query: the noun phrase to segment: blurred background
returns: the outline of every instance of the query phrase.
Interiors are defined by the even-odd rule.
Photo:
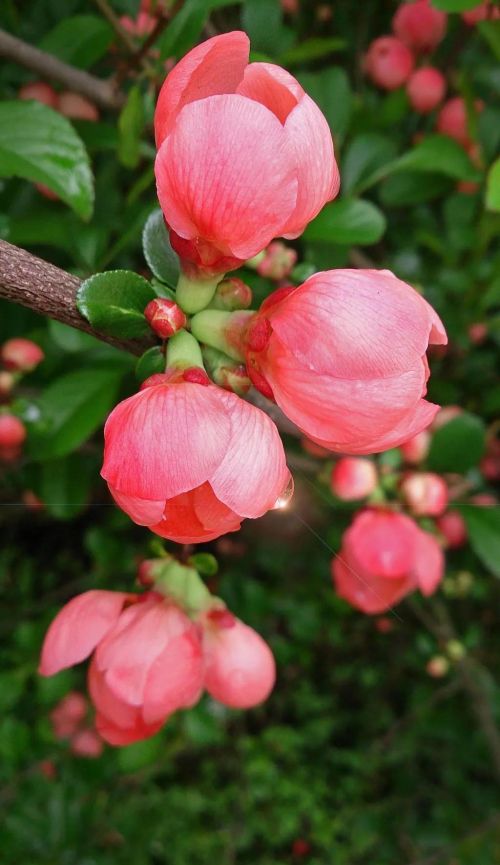
[[[135,357],[30,311],[0,300],[0,342],[26,336],[41,346],[45,358],[31,373],[11,376],[6,364],[0,375],[1,406],[24,421],[28,434],[23,450],[0,461],[0,627],[2,638],[0,684],[1,863],[21,865],[173,865],[310,863],[314,865],[487,865],[500,862],[500,759],[499,639],[500,513],[495,505],[499,482],[500,176],[500,22],[495,4],[440,0],[435,5],[445,12],[445,31],[430,55],[416,52],[416,68],[432,65],[444,75],[446,92],[432,110],[418,111],[406,81],[388,90],[363,59],[374,39],[391,34],[398,3],[386,0],[315,2],[311,0],[187,0],[173,4],[122,0],[2,0],[1,30],[101,80],[113,80],[113,97],[81,101],[62,77],[36,71],[0,37],[0,236],[82,278],[100,270],[126,268],[150,275],[140,244],[145,220],[156,207],[152,121],[156,95],[166,73],[193,44],[239,27],[250,35],[253,57],[285,65],[319,104],[332,128],[342,179],[341,193],[289,247],[288,265],[266,274],[247,267],[237,274],[252,287],[256,305],[284,280],[297,284],[316,270],[338,267],[387,267],[423,292],[444,320],[451,343],[431,356],[430,400],[462,409],[445,414],[416,464],[443,476],[465,532],[460,544],[452,544],[429,516],[421,523],[446,545],[446,576],[432,606],[415,596],[380,616],[365,616],[334,594],[329,569],[348,525],[363,503],[340,500],[330,480],[335,459],[293,435],[284,434],[297,489],[291,505],[205,547],[218,558],[219,571],[206,579],[210,588],[271,644],[278,666],[278,685],[266,704],[247,713],[228,710],[205,696],[196,708],[176,715],[155,738],[121,749],[105,746],[93,731],[82,666],[45,680],[35,674],[46,626],[65,601],[88,588],[133,589],[139,562],[158,553],[158,541],[113,506],[100,476],[103,423],[113,404],[138,388]],[[396,449],[375,459],[385,496],[396,501],[401,477],[413,461]],[[465,132],[454,136],[439,116],[444,102],[460,98]],[[42,121],[19,115],[19,105],[32,98],[53,107]],[[61,148],[60,166],[46,166],[44,153],[57,140]],[[62,142],[60,116],[72,125]],[[50,86],[48,90],[25,90],[35,82]],[[68,170],[82,181],[68,184]]]

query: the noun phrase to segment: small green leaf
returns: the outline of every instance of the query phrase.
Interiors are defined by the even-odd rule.
[[[399,171],[416,171],[440,173],[458,180],[462,179],[476,181],[481,179],[481,174],[476,170],[467,154],[461,145],[453,139],[445,135],[433,134],[426,137],[410,151],[402,156],[393,164],[392,169]]]
[[[157,45],[160,51],[161,59],[165,59],[174,56],[179,58],[195,45],[200,36],[211,11],[229,5],[234,5],[242,0],[186,0],[175,15],[162,35],[157,41]]]
[[[295,35],[292,30],[283,24],[283,11],[279,0],[245,0],[241,14],[242,28],[249,36],[253,52],[258,52],[271,57],[283,56],[284,52],[290,49],[295,39]]]
[[[137,362],[135,372],[137,378],[140,382],[144,381],[152,375],[164,372],[166,363],[165,359],[165,355],[160,346],[153,346],[142,355]]]
[[[157,735],[148,739],[134,743],[125,747],[118,748],[118,765],[120,770],[128,773],[137,771],[158,762],[161,756],[165,746],[160,736]]]
[[[201,552],[202,553],[196,553],[188,559],[188,564],[197,570],[201,574],[205,576],[214,576],[218,570],[218,562],[213,554]]]
[[[325,116],[336,141],[341,140],[345,135],[349,127],[352,112],[353,100],[351,86],[345,70],[340,67],[334,66],[323,69],[319,72],[301,72],[297,76],[304,89],[308,94],[318,105]]]
[[[92,470],[85,470],[85,464],[89,460],[82,461],[83,454],[72,454],[61,459],[44,462],[41,466],[41,476],[38,491],[46,509],[52,516],[63,520],[72,519],[84,509],[88,501],[90,487],[94,471],[96,467],[92,459]]]
[[[144,110],[142,94],[140,89],[136,84],[129,92],[126,103],[121,112],[118,121],[119,136],[118,147],[118,158],[123,165],[128,168],[135,168],[140,158],[141,135],[144,128]]]
[[[344,156],[341,173],[343,194],[347,195],[367,189],[371,184],[371,178],[379,172],[381,168],[394,160],[396,149],[394,142],[389,138],[376,133],[366,133],[356,136],[349,145]]]
[[[173,288],[177,285],[180,272],[179,258],[172,248],[161,210],[157,209],[149,216],[144,227],[142,239],[144,257],[150,269],[156,278]]]
[[[78,290],[77,297],[78,309],[94,328],[115,337],[132,338],[139,338],[149,333],[149,328],[144,316],[144,308],[156,295],[149,282],[139,275],[131,271],[117,270],[96,274],[83,282]]]
[[[457,12],[457,13],[470,10],[479,5],[479,0],[432,0],[431,5],[440,10],[447,12]]]
[[[478,417],[464,411],[435,432],[433,436],[428,459],[429,466],[433,471],[444,472],[465,473],[479,463],[485,447],[485,429],[483,421]]]
[[[114,31],[110,24],[102,17],[89,14],[82,14],[63,19],[50,31],[45,35],[40,43],[40,48],[67,63],[82,69],[87,69],[105,55],[114,38]]]
[[[459,508],[466,523],[471,545],[479,558],[488,570],[496,576],[500,578],[500,508],[494,505],[490,506],[463,505]]]
[[[296,46],[288,49],[280,55],[279,60],[280,64],[287,66],[292,66],[327,57],[331,54],[345,49],[346,45],[346,41],[337,37],[330,37],[326,38],[318,37],[313,37],[308,39]]]
[[[500,212],[500,156],[493,164],[488,172],[486,192],[486,206],[488,210]]]
[[[385,217],[375,205],[368,201],[353,199],[344,199],[327,205],[305,230],[304,235],[305,240],[312,242],[329,243],[351,245],[369,245],[377,242],[383,236],[386,226]]]
[[[39,461],[64,456],[77,448],[94,433],[106,416],[115,401],[121,375],[121,370],[111,367],[102,368],[96,367],[72,372],[53,381],[37,400],[34,407],[38,416],[34,419],[26,418],[29,425],[28,452],[31,457]]]
[[[500,61],[500,20],[485,20],[478,23],[478,27],[479,31],[485,40],[489,45],[496,59]]]
[[[38,102],[20,100],[0,103],[0,176],[6,177],[15,176],[46,185],[84,219],[89,219],[93,209],[93,179],[87,153],[83,144],[70,122],[56,111]]]

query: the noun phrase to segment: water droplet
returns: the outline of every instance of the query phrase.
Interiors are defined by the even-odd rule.
[[[283,509],[287,507],[293,495],[294,489],[294,484],[293,477],[290,475],[289,481],[284,489],[278,498],[273,506],[273,509]]]

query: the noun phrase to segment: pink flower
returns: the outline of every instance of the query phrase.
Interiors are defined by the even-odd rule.
[[[472,9],[461,13],[461,16],[465,23],[470,26],[474,26],[481,21],[488,19],[493,20],[500,18],[500,9],[489,2],[483,2]]]
[[[333,467],[331,475],[331,490],[340,499],[346,501],[355,501],[369,496],[375,489],[378,481],[376,468],[373,462],[359,457],[341,457]]]
[[[337,270],[315,274],[297,289],[279,289],[267,299],[249,325],[246,337],[247,368],[254,384],[267,396],[273,397],[285,414],[314,442],[331,450],[354,454],[366,454],[394,447],[428,426],[439,408],[424,400],[429,372],[425,354],[429,343],[446,343],[446,335],[442,324],[430,305],[413,289],[388,271],[362,270]]]
[[[31,82],[21,87],[18,94],[19,98],[23,100],[35,100],[52,108],[57,110],[58,104],[58,94],[48,83],[41,81]]]
[[[393,18],[392,25],[395,34],[400,39],[410,48],[416,52],[427,53],[433,51],[445,36],[447,25],[447,14],[433,7],[428,0],[413,0],[413,2],[403,2],[398,8]]]
[[[444,565],[443,553],[435,538],[422,530],[412,519],[402,514],[382,509],[367,509],[357,514],[348,530],[344,533],[340,555],[332,561],[332,575],[337,593],[355,607],[368,614],[380,613],[388,610],[408,594],[418,589],[425,595],[433,595],[442,578]]]
[[[279,241],[275,241],[268,246],[263,254],[264,256],[257,266],[258,275],[278,281],[282,280],[289,276],[297,260],[297,252]]]
[[[467,528],[464,520],[461,514],[455,510],[451,510],[444,513],[436,519],[436,524],[439,530],[443,535],[446,541],[447,546],[452,549],[458,548],[464,545],[467,539]]]
[[[26,437],[26,429],[23,423],[17,416],[10,414],[2,414],[0,417],[0,450],[7,450],[19,448],[23,443]]]
[[[167,76],[158,99],[155,116],[156,143],[159,149],[156,164],[158,197],[171,234],[172,244],[180,256],[184,270],[195,276],[209,276],[233,269],[262,250],[275,236],[297,237],[324,205],[338,194],[339,178],[329,127],[322,113],[294,78],[281,67],[266,63],[248,63],[249,41],[243,32],[236,31],[209,39],[189,52]]]
[[[111,744],[122,745],[153,735],[175,710],[192,705],[198,698],[202,688],[203,668],[201,646],[196,627],[178,607],[153,591],[139,597],[117,592],[95,590],[84,593],[71,600],[54,619],[44,641],[39,671],[43,675],[50,675],[85,659],[93,653],[89,674],[89,691],[96,710],[96,727],[101,737]]]
[[[425,114],[434,110],[442,100],[446,91],[446,82],[444,77],[440,71],[432,67],[423,67],[412,73],[407,83],[407,92],[410,103],[414,110],[420,113]]]
[[[83,757],[91,759],[95,759],[102,755],[104,744],[103,740],[96,730],[90,728],[86,728],[79,731],[72,737],[71,744],[71,752],[77,756]]]
[[[244,517],[256,518],[274,506],[290,480],[282,444],[275,425],[266,414],[233,394],[209,383],[207,376],[200,369],[153,377],[144,383],[141,392],[120,403],[109,416],[105,428],[105,452],[102,473],[118,505],[138,524],[145,525],[158,534],[181,543],[195,543],[213,539],[224,533],[237,530]]]
[[[376,39],[371,43],[365,56],[363,63],[364,71],[377,86],[389,91],[395,90],[405,83],[413,70],[414,58],[407,46],[400,40],[392,36],[384,36]]]
[[[27,372],[33,370],[44,358],[44,352],[37,344],[30,340],[22,338],[13,338],[8,340],[1,346],[0,353],[0,360],[7,370],[19,372]]]
[[[407,475],[401,485],[401,492],[406,503],[416,516],[438,516],[444,512],[447,506],[449,497],[447,484],[440,475],[430,472],[415,472]]]
[[[59,95],[58,106],[59,112],[68,118],[96,122],[99,120],[99,112],[95,104],[88,99],[75,92],[69,91],[64,91]]]
[[[404,442],[400,446],[400,450],[406,463],[417,464],[425,460],[430,448],[431,440],[431,433],[427,430],[423,430]]]
[[[449,136],[466,148],[470,147],[472,140],[469,134],[468,127],[466,106],[464,100],[460,97],[454,97],[446,102],[440,110],[437,120],[437,128],[438,132]],[[479,112],[483,109],[484,105],[481,100],[476,100],[474,104],[475,111]]]
[[[274,658],[269,647],[258,633],[235,617],[227,610],[210,612],[203,622],[203,648],[206,666],[204,683],[207,690],[213,698],[230,707],[243,709],[255,706],[266,700],[274,686],[276,675]]]
[[[74,734],[84,719],[87,713],[87,701],[83,694],[75,691],[71,691],[65,696],[50,713],[50,719],[55,737],[59,739],[63,739],[68,738]]]

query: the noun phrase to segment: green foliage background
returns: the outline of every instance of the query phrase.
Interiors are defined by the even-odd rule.
[[[85,689],[81,668],[44,681],[36,676],[38,653],[47,624],[65,599],[90,587],[131,589],[138,560],[152,553],[151,538],[111,505],[99,476],[103,420],[113,404],[137,386],[134,358],[63,326],[2,302],[0,309],[0,338],[29,335],[43,345],[47,360],[19,388],[14,407],[30,428],[26,460],[3,475],[0,496],[0,626],[3,640],[0,692],[1,861],[7,865],[168,865],[313,863],[319,865],[485,865],[500,862],[498,790],[485,737],[455,674],[433,681],[424,669],[439,647],[406,603],[396,609],[389,634],[333,596],[329,575],[330,559],[354,510],[334,501],[323,482],[298,469],[296,503],[290,513],[272,514],[213,547],[221,566],[210,586],[271,643],[280,670],[276,692],[264,706],[247,714],[229,711],[205,698],[195,710],[178,715],[152,740],[117,751],[109,748],[97,762],[76,758],[52,734],[47,714],[70,688]],[[439,403],[459,403],[473,418],[434,442],[433,467],[459,473],[482,489],[478,468],[486,429],[499,415],[498,356],[500,290],[499,209],[499,27],[490,22],[470,31],[454,13],[434,62],[447,72],[451,91],[487,103],[484,112],[469,119],[484,156],[478,168],[454,142],[433,134],[433,121],[411,113],[403,90],[381,95],[362,78],[359,58],[373,37],[388,32],[396,3],[379,1],[326,3],[303,2],[298,16],[285,15],[276,1],[187,0],[157,41],[160,58],[178,57],[205,36],[242,26],[250,34],[254,55],[287,65],[322,107],[334,133],[341,164],[342,198],[324,209],[296,245],[300,253],[296,281],[316,269],[345,266],[361,254],[422,288],[447,325],[452,348],[433,362],[430,397]],[[126,79],[127,103],[121,115],[105,111],[99,123],[69,122],[40,106],[20,120],[17,90],[34,76],[13,63],[2,63],[0,75],[0,233],[5,238],[83,277],[105,269],[127,268],[150,276],[140,248],[143,225],[155,206],[151,128],[155,86],[143,74]],[[444,596],[462,643],[482,663],[482,686],[499,721],[499,691],[491,675],[498,668],[498,510],[469,524],[473,545],[449,556]],[[103,78],[118,66],[113,32],[94,3],[83,0],[5,0],[0,7],[0,25],[11,33]],[[487,320],[489,336],[481,346],[471,345],[467,326]],[[19,495],[29,488],[48,504],[43,511],[27,511]],[[33,181],[48,183],[64,201],[48,202],[35,190]],[[245,270],[259,302],[272,284]],[[136,14],[136,1],[113,0],[117,14]],[[479,183],[474,195],[456,191],[460,179]],[[473,574],[472,588],[461,594],[460,573]],[[332,5],[332,20],[319,21],[317,8]],[[56,776],[47,779],[39,766],[50,759]],[[451,11],[474,3],[439,1]],[[430,133],[422,143],[412,143],[419,132]]]

